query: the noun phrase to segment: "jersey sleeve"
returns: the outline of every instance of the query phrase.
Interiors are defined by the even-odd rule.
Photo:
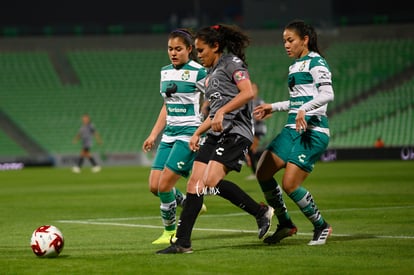
[[[326,61],[321,57],[316,57],[312,59],[310,66],[310,73],[312,76],[317,88],[322,85],[332,85],[331,74],[329,67]]]
[[[226,69],[227,73],[232,81],[237,84],[241,81],[245,80],[246,79],[250,79],[249,73],[246,66],[243,61],[239,58],[235,56],[229,56],[227,60],[227,64]]]
[[[317,89],[318,89],[318,95],[311,100],[302,105],[299,109],[304,110],[307,112],[318,108],[326,104],[334,99],[334,94],[332,86],[331,73],[328,65],[324,59],[320,57],[313,59],[311,63],[310,73],[312,76]]]

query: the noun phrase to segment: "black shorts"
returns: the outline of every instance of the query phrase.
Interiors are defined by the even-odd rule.
[[[201,147],[196,157],[195,161],[203,162],[207,164],[211,160],[216,161],[224,165],[229,171],[232,170],[240,172],[242,165],[245,160],[245,155],[246,155],[251,144],[251,141],[242,136],[236,135],[226,135],[218,137],[210,135],[208,135]]]

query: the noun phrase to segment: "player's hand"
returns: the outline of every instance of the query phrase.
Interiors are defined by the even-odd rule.
[[[190,139],[189,144],[190,150],[192,150],[194,152],[198,151],[200,147],[199,143],[200,139],[200,136],[196,134],[194,134]]]
[[[306,112],[303,110],[298,110],[298,112],[295,120],[296,122],[296,131],[300,133],[303,132],[305,132],[307,128],[307,123],[305,117]]]
[[[143,152],[147,153],[147,152],[151,151],[151,150],[155,145],[155,139],[151,137],[148,137],[144,142],[142,148]]]
[[[272,114],[272,105],[270,104],[265,103],[255,107],[253,111],[253,115],[254,119],[259,120],[261,120],[270,117]]]
[[[218,110],[214,116],[214,117],[211,122],[211,129],[216,132],[221,132],[225,129],[223,129],[223,124],[224,114]]]

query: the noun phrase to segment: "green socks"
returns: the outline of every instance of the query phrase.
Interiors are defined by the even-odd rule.
[[[176,213],[177,205],[176,198],[173,191],[169,191],[171,192],[159,192],[158,195],[161,201],[160,209],[161,211],[161,215],[164,226],[166,231],[172,231],[176,229]]]
[[[312,195],[304,188],[303,187],[299,187],[299,188],[292,192],[289,196],[298,206],[305,216],[311,221],[315,228],[321,228],[324,226],[325,222],[318,209],[315,203],[314,202]]]

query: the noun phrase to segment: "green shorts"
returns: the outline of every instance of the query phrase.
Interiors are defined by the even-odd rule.
[[[151,168],[154,170],[163,170],[165,166],[175,173],[184,177],[188,177],[192,168],[193,162],[195,158],[196,153],[190,150],[188,142],[177,140],[177,141],[170,143],[161,142],[158,147],[156,155]]]
[[[288,128],[284,128],[271,142],[266,149],[274,153],[284,161],[293,163],[305,171],[310,173],[313,169],[314,165],[325,151],[329,142],[329,136],[323,133],[311,130],[308,130],[300,134],[294,129]]]

